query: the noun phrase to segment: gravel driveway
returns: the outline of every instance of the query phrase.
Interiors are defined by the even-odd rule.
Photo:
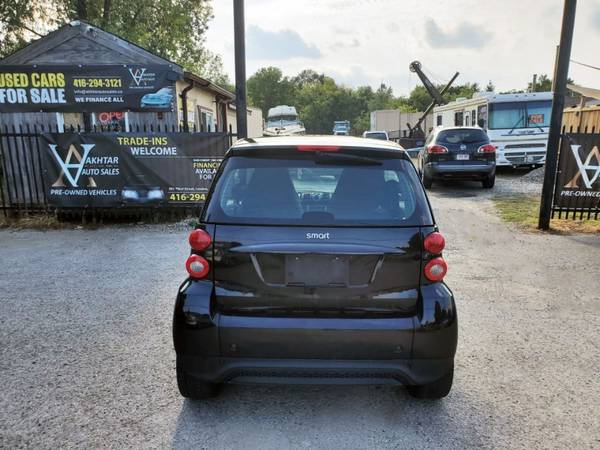
[[[0,448],[110,447],[115,448],[330,448],[600,448],[600,271],[599,267],[600,237],[527,234],[511,229],[494,215],[488,193],[483,194],[477,183],[434,187],[430,196],[441,228],[448,240],[449,284],[455,293],[459,310],[460,330],[454,389],[443,402],[415,401],[401,389],[372,387],[269,387],[227,386],[218,399],[197,403],[183,400],[177,393],[171,337],[171,314],[175,292],[184,275],[183,263],[187,255],[186,230],[163,226],[106,228],[100,230],[24,231],[0,231]]]

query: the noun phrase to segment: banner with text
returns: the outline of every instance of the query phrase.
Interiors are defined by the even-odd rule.
[[[171,111],[175,102],[175,81],[180,77],[170,65],[89,65],[84,66],[72,65],[0,65],[0,112],[61,112],[144,111]]]
[[[578,209],[595,209],[600,208],[600,134],[582,134],[567,134],[562,137],[555,193],[554,205],[561,208]]]
[[[228,134],[203,133],[46,133],[41,136],[44,179],[48,204],[59,207],[93,207],[193,205],[204,202],[210,185],[229,144]]]

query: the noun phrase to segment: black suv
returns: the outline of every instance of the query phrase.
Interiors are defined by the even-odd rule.
[[[457,320],[453,294],[443,281],[448,267],[442,256],[445,242],[435,223],[432,212],[415,169],[405,152],[397,144],[347,137],[300,137],[239,140],[227,153],[213,183],[197,229],[188,236],[192,252],[185,264],[190,277],[180,287],[175,306],[173,326],[178,386],[183,397],[202,398],[214,395],[220,383],[279,383],[404,384],[415,397],[440,398],[447,395],[452,385],[457,335]]]
[[[496,159],[496,147],[491,144],[486,132],[482,129],[477,127],[450,127],[444,128],[440,127],[435,129],[426,140],[424,148],[419,152],[419,169],[423,185],[428,189],[431,187],[434,179],[467,179],[480,180],[485,188],[493,188],[495,181]]]

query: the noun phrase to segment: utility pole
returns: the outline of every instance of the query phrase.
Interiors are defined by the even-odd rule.
[[[247,112],[246,89],[246,68],[245,45],[245,31],[244,8],[244,0],[233,0],[234,16],[234,36],[235,58],[235,78],[236,86],[235,90],[236,98],[236,107],[237,135],[238,139],[247,138]]]
[[[533,74],[532,84],[531,88],[531,92],[536,92],[537,76],[537,74]]]
[[[541,201],[538,228],[544,230],[549,230],[554,190],[554,183],[556,174],[561,133],[564,104],[573,36],[577,0],[565,0],[563,14],[560,42],[555,74],[553,100],[547,149],[544,178]]]

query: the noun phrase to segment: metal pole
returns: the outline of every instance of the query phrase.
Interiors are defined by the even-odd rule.
[[[556,174],[561,133],[562,119],[568,74],[574,27],[577,0],[565,0],[558,58],[556,67],[554,91],[546,158],[544,179],[541,200],[538,228],[545,230],[549,229],[550,225],[554,186],[554,182]]]
[[[233,0],[234,12],[234,35],[235,57],[236,105],[237,133],[238,139],[247,138],[247,113],[246,90],[246,76],[245,39],[244,0]]]

